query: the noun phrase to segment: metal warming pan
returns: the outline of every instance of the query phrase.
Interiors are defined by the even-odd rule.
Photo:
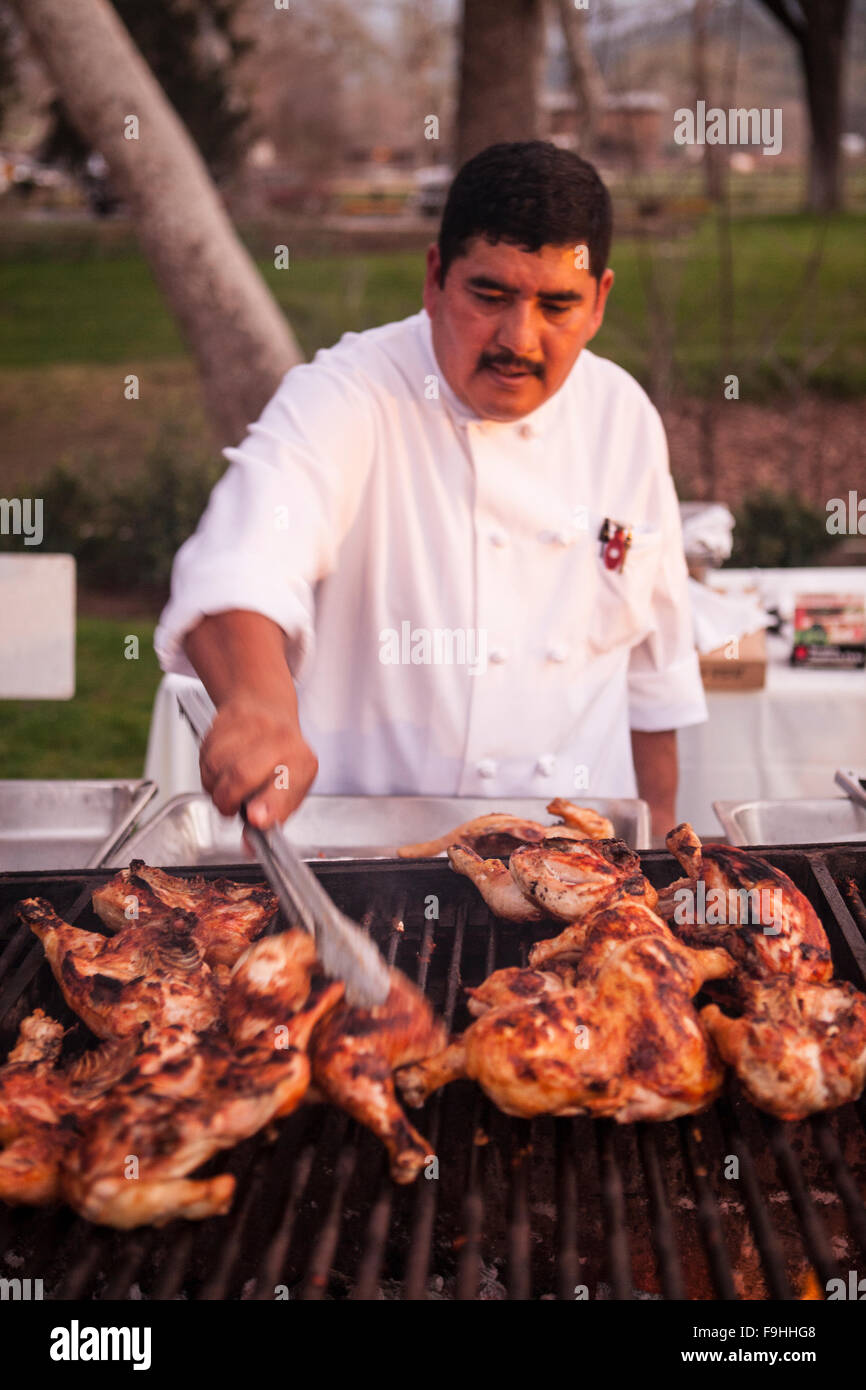
[[[233,1207],[226,1217],[125,1233],[92,1226],[69,1211],[0,1207],[0,1266],[42,1278],[49,1299],[561,1299],[792,1299],[822,1297],[829,1280],[866,1267],[866,1101],[795,1125],[761,1115],[744,1101],[734,1082],[712,1108],[672,1123],[621,1125],[586,1118],[521,1121],[505,1117],[469,1082],[446,1088],[413,1117],[438,1160],[438,1174],[402,1189],[390,1183],[379,1142],[332,1106],[310,1105],[208,1165],[204,1172],[232,1171],[239,1181]],[[497,968],[525,963],[528,944],[550,926],[527,930],[495,921],[471,884],[439,861],[316,864],[314,871],[342,909],[368,927],[388,958],[418,983],[453,1030],[469,1021],[463,991]],[[38,1005],[72,1025],[39,943],[15,920],[14,903],[25,895],[43,895],[68,921],[94,928],[90,894],[108,875],[104,872],[0,875],[0,1056],[5,1056],[23,1016]],[[866,988],[866,849],[803,850],[791,847],[765,853],[810,898],[827,932],[837,975]],[[644,871],[658,888],[682,873],[670,855],[654,850],[642,856]],[[256,865],[202,870],[248,880],[261,876]],[[83,1046],[81,1024],[68,1034],[67,1047]]]
[[[22,780],[0,780],[0,870],[68,869],[101,866],[116,845],[135,825],[145,807],[157,792],[156,782],[148,780]]]
[[[713,801],[713,808],[730,842],[735,846],[780,845],[822,843],[832,844],[866,842],[866,807],[860,806],[847,797],[737,801],[721,800]]]
[[[495,811],[511,813],[552,824],[556,820],[545,811],[549,798],[496,799],[423,797],[312,796],[308,796],[285,826],[286,835],[305,858],[326,860],[392,857],[399,845],[435,838],[466,820]],[[134,857],[162,866],[223,864],[244,861],[240,818],[222,818],[205,793],[188,793],[173,798],[132,837],[120,845],[107,863],[125,867]],[[650,844],[650,821],[648,803],[635,799],[586,798],[577,795],[578,802],[611,818],[617,835],[633,848],[642,849]]]

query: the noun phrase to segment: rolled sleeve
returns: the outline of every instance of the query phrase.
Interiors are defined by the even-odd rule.
[[[160,618],[153,643],[164,671],[194,674],[182,647],[185,636],[204,616],[231,610],[258,611],[279,625],[286,636],[286,655],[293,676],[300,676],[314,649],[315,585],[335,569],[340,545],[355,518],[374,454],[374,403],[363,379],[340,363],[340,348],[318,355],[315,363],[292,369],[239,448],[222,451],[230,466],[213,490],[197,530],[178,551],[173,565],[171,596]]]
[[[662,544],[652,596],[650,630],[630,652],[628,672],[629,727],[638,732],[653,732],[701,723],[707,719],[707,708],[695,644],[678,503],[667,463],[667,447],[661,422],[656,415],[657,432],[661,437],[656,456],[663,462],[656,475],[657,502],[662,534]]]

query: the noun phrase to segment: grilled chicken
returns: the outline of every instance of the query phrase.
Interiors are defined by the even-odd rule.
[[[201,1035],[180,1024],[148,1028],[132,1065],[83,1125],[83,1138],[67,1158],[62,1187],[68,1202],[90,1220],[125,1229],[145,1224],[161,1225],[177,1216],[195,1220],[226,1212],[231,1202],[235,1179],[229,1174],[200,1180],[186,1176],[220,1150],[239,1143],[300,1104],[309,1088],[310,1066],[307,1050],[313,1028],[342,998],[343,984],[311,976],[316,959],[297,949],[302,932],[288,932],[255,944],[237,965],[225,1002],[230,1036],[212,1029]]]
[[[560,921],[572,923],[593,913],[623,894],[640,897],[652,908],[656,900],[655,891],[641,873],[638,856],[620,841],[612,840],[575,843],[552,839],[541,846],[526,846],[514,851],[509,862],[510,873],[523,894],[548,916]]]
[[[858,1098],[866,1081],[866,997],[847,982],[813,983],[783,975],[764,980],[743,978],[739,984],[745,1011],[739,1018],[726,1017],[714,1003],[701,1010],[700,1018],[725,1061],[733,1067],[749,1100],[758,1107],[784,1120],[798,1120],[812,1113],[836,1107]]]
[[[113,939],[66,924],[44,899],[28,899],[17,904],[20,917],[42,941],[47,959],[68,1004],[97,1036],[104,1039],[128,1037],[140,1032],[146,1022],[161,1025],[184,1024],[197,1033],[212,1025],[219,1018],[221,994],[211,970],[203,960],[201,948],[193,937],[190,915],[177,911],[154,923],[133,923]]]
[[[399,857],[434,857],[456,844],[476,851],[482,858],[505,856],[521,844],[541,844],[550,835],[568,839],[607,838],[614,835],[612,823],[606,818],[558,797],[546,807],[550,813],[560,816],[563,823],[551,826],[505,813],[491,813],[477,817],[430,841],[407,845],[397,851]]]
[[[455,843],[448,848],[448,857],[453,868],[459,873],[471,879],[494,914],[504,920],[515,922],[530,922],[543,920],[545,914],[521,890],[505,863],[499,858],[483,859],[474,849]]]
[[[94,909],[107,927],[116,932],[127,929],[136,922],[154,921],[174,909],[194,914],[193,936],[202,948],[206,963],[213,968],[220,965],[233,966],[250,943],[261,934],[278,909],[276,897],[268,887],[258,884],[238,884],[225,879],[180,878],[148,866],[142,860],[136,860],[92,895]]]
[[[311,1045],[313,1075],[317,1088],[328,1098],[373,1131],[385,1145],[389,1157],[391,1175],[396,1183],[412,1182],[430,1154],[429,1145],[407,1120],[396,1098],[392,1074],[395,1069],[440,1051],[448,1038],[443,1024],[435,1019],[428,1000],[399,970],[391,971],[391,988],[384,1003],[371,1009],[354,1008],[343,1002],[317,1026]]]
[[[548,993],[546,984],[533,1000],[490,1008],[441,1054],[399,1072],[397,1082],[407,1102],[416,1106],[445,1082],[465,1076],[476,1080],[504,1113],[528,1118],[540,1114],[609,1116],[620,1122],[668,1119],[703,1108],[717,1096],[723,1081],[723,1067],[702,1029],[691,1001],[705,979],[729,973],[734,966],[724,951],[696,952],[682,946],[646,906],[618,904],[595,915],[573,987]]]
[[[103,1095],[127,1066],[132,1052],[129,1044],[109,1045],[84,1054],[73,1066],[60,1070],[58,1063],[64,1031],[63,1026],[37,1009],[22,1021],[17,1041],[0,1073],[0,1199],[11,1204],[44,1205],[58,1200],[61,1164],[78,1138],[78,1119]]]
[[[693,917],[714,915],[715,922],[680,922],[685,913],[674,907],[671,927],[682,940],[695,947],[723,946],[749,974],[763,979],[781,973],[803,981],[826,982],[832,978],[833,969],[828,940],[813,907],[788,876],[759,857],[736,848],[713,844],[704,847],[690,825],[682,823],[669,833],[665,841],[686,872],[697,903]],[[703,880],[707,911],[699,913],[697,887]]]

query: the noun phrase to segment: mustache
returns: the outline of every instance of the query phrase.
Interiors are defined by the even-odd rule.
[[[543,364],[519,357],[510,353],[500,352],[498,353],[482,353],[479,363],[479,369],[490,367],[510,369],[519,369],[536,376],[542,379],[544,372]]]

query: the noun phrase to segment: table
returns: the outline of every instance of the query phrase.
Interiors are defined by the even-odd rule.
[[[825,797],[840,794],[833,781],[835,769],[843,765],[866,767],[866,671],[804,670],[788,666],[790,638],[768,635],[767,685],[762,690],[707,692],[709,722],[679,731],[680,787],[677,808],[678,819],[691,821],[699,834],[719,836],[720,826],[711,805],[714,800],[795,797]],[[171,674],[162,680],[154,704],[144,775],[157,783],[159,790],[152,811],[180,792],[201,791],[196,743],[177,708],[176,692],[192,679]],[[724,571],[725,584],[742,588],[756,585],[767,603],[776,604],[784,617],[792,614],[795,594],[809,592],[866,592],[866,569],[858,567],[799,570]]]

